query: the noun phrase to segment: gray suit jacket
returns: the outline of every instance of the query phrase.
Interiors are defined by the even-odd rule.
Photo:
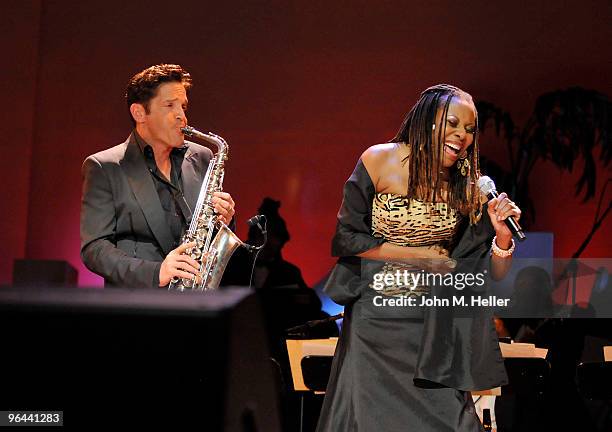
[[[124,143],[87,157],[82,166],[83,184],[80,231],[81,243],[81,258],[88,269],[104,277],[106,286],[145,287],[158,287],[160,266],[165,256],[176,247],[165,220],[159,197],[143,156],[132,133]],[[189,207],[193,211],[212,153],[210,149],[192,142],[184,141],[188,147],[182,165],[183,192]]]

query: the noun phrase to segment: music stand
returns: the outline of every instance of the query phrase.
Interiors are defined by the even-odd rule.
[[[581,363],[577,366],[576,373],[577,388],[580,394],[584,397],[591,400],[599,400],[604,402],[604,410],[612,410],[612,361],[605,361],[603,362],[591,362]],[[610,422],[608,415],[602,430],[609,430]]]
[[[324,394],[331,370],[331,366],[338,338],[330,338],[328,339],[287,339],[286,342],[294,390],[300,395],[300,432],[303,432],[304,418],[304,399],[307,394]]]
[[[301,361],[301,365],[304,384],[308,389],[317,393],[324,393],[326,389],[331,371],[333,357],[325,356],[304,356]]]
[[[612,401],[612,361],[605,362],[583,362],[578,365],[576,371],[577,386],[579,391],[585,398],[595,400],[607,400]]]
[[[526,394],[542,396],[547,388],[550,371],[550,364],[543,358],[523,358],[518,357],[514,358],[504,358],[504,362],[507,370],[509,384],[504,387],[504,393],[514,393],[518,395]]]

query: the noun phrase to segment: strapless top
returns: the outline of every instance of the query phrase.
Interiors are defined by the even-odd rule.
[[[425,246],[438,245],[448,249],[458,231],[461,216],[459,212],[450,208],[447,203],[428,203],[414,199],[410,200],[406,196],[389,193],[378,193],[374,196],[372,208],[372,235],[379,238],[383,238],[392,243],[403,246]],[[429,292],[429,287],[421,284],[413,285],[408,278],[407,283],[387,283],[380,293],[387,296],[419,296]],[[398,271],[419,272],[420,268],[419,263],[397,262],[386,262],[381,271],[385,274],[394,274]]]
[[[391,193],[378,193],[374,196],[372,208],[372,233],[374,237],[383,238],[392,243],[404,246],[410,246],[445,245],[450,243],[456,234],[461,216],[459,212],[450,208],[447,203],[433,203],[423,202],[415,199],[411,200],[405,196]]]

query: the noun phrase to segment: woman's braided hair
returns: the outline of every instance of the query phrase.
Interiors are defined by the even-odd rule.
[[[391,141],[409,147],[409,155],[401,162],[408,163],[409,174],[408,179],[408,197],[433,202],[438,201],[441,194],[442,182],[439,175],[433,175],[440,172],[443,156],[443,144],[446,133],[446,119],[451,101],[453,97],[462,97],[472,102],[471,95],[456,87],[446,84],[438,84],[425,90],[406,116],[397,134]],[[448,192],[448,205],[464,214],[470,214],[470,223],[475,223],[479,220],[481,207],[480,196],[477,186],[477,181],[479,174],[478,119],[476,110],[474,106],[476,117],[476,130],[473,143],[466,152],[470,167],[468,176],[463,176],[454,164],[449,170],[450,174]],[[436,125],[436,117],[439,109],[443,109],[440,121]]]

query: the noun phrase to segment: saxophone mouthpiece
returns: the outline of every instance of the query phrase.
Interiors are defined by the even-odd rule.
[[[180,129],[182,133],[186,135],[191,136],[193,135],[193,131],[194,129],[190,126],[185,126]]]

